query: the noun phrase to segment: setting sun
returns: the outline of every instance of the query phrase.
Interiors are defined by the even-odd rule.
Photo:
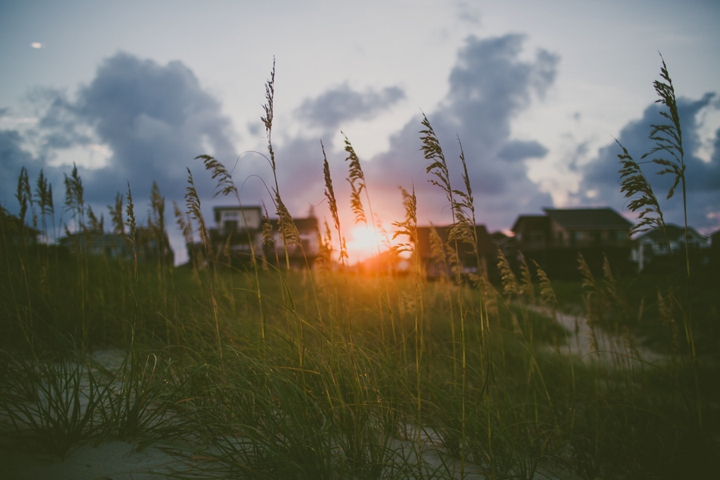
[[[392,241],[392,226],[383,224],[375,227],[368,225],[357,225],[347,234],[346,243],[350,264],[373,257],[379,253],[387,250],[393,245],[398,243],[397,239]]]

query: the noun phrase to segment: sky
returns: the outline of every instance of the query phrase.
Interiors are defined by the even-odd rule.
[[[269,189],[274,183],[267,159],[267,138],[262,122],[265,84],[276,62],[273,138],[280,193],[292,216],[305,217],[312,208],[320,218],[330,220],[324,194],[322,141],[328,159],[341,214],[341,227],[356,260],[369,254],[362,246],[369,232],[356,226],[350,208],[345,136],[359,155],[375,220],[392,236],[392,222],[404,219],[400,187],[416,192],[420,225],[449,223],[450,213],[444,193],[428,181],[419,135],[423,113],[429,118],[446,155],[454,188],[461,188],[459,152],[461,143],[474,195],[477,221],[492,230],[509,230],[519,214],[540,214],[543,207],[610,206],[633,221],[619,187],[618,140],[637,160],[654,146],[648,138],[652,124],[664,121],[653,87],[664,57],[677,93],[686,152],[689,223],[704,235],[720,227],[720,2],[699,0],[505,1],[366,0],[362,1],[122,1],[0,1],[0,200],[0,204],[15,214],[20,209],[14,195],[21,167],[26,167],[33,185],[41,169],[53,184],[58,224],[72,222],[64,207],[63,179],[76,163],[85,187],[85,200],[109,222],[107,206],[131,185],[139,219],[143,221],[153,180],[158,184],[171,212],[174,199],[183,209],[188,167],[192,171],[208,219],[214,205],[234,205],[234,198],[213,198],[214,183],[195,156],[209,153],[229,167],[245,205],[265,204],[274,213]],[[682,197],[665,198],[672,179],[656,175],[656,165],[643,164],[669,223],[682,223]],[[181,233],[173,226],[169,231],[178,263],[186,259]]]

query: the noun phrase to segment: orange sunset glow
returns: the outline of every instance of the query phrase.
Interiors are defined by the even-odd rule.
[[[400,238],[393,240],[392,237],[394,231],[392,225],[383,223],[381,225],[375,226],[362,224],[354,226],[346,235],[346,243],[350,265],[370,258],[389,249],[392,245],[397,245],[402,239]]]

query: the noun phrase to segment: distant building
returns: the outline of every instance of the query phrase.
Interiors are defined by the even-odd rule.
[[[57,240],[57,244],[73,253],[86,253],[90,255],[104,255],[111,258],[132,258],[133,254],[130,240],[124,235],[108,234],[73,233]]]
[[[129,234],[121,235],[117,234],[84,232],[74,233],[59,239],[58,244],[71,252],[124,260],[134,260],[136,253],[138,261],[147,263],[160,261],[172,266],[174,262],[174,252],[170,245],[167,232],[163,232],[159,239],[157,233],[145,227],[137,227],[136,232],[136,243],[135,247]]]
[[[215,261],[223,262],[237,266],[248,265],[254,256],[259,259],[264,257],[267,262],[285,265],[285,249],[278,219],[263,218],[261,206],[220,206],[214,208],[215,227],[209,229],[209,240]],[[311,268],[320,254],[320,237],[318,220],[311,211],[309,217],[293,219],[301,240],[300,245],[289,245],[287,251],[291,268]],[[203,247],[199,243],[189,247],[190,259],[196,258]],[[269,241],[263,242],[263,228],[270,234]]]
[[[541,250],[548,248],[576,248],[618,246],[627,247],[630,243],[629,233],[632,223],[610,208],[558,209],[545,208],[545,215],[522,215],[518,217],[512,229],[515,233],[519,248],[524,251]]]
[[[633,251],[633,258],[638,265],[638,271],[643,272],[662,273],[660,272],[682,269],[685,261],[685,231],[684,227],[672,224],[667,224],[665,229],[657,228],[640,235],[637,239],[637,244]],[[693,263],[710,264],[710,243],[707,238],[701,235],[694,228],[688,227],[688,244]]]
[[[295,269],[312,268],[320,253],[320,236],[318,220],[311,211],[310,216],[303,218],[294,218],[293,220],[299,234],[300,240],[300,244],[289,244],[287,250],[290,267]],[[264,246],[265,257],[271,262],[277,261],[281,265],[285,265],[285,252],[282,235],[279,229],[279,220],[278,219],[266,220],[272,228],[273,236],[273,242]]]
[[[209,234],[212,251],[221,256],[237,261],[250,260],[252,255],[261,256],[263,251],[262,232],[262,224],[263,220],[261,207],[257,206],[243,207],[221,207],[214,207],[215,228],[209,228]]]
[[[610,208],[578,208],[558,209],[544,208],[545,215],[520,215],[511,229],[514,233],[518,250],[529,260],[535,260],[550,276],[563,277],[571,277],[577,275],[578,254],[582,254],[593,269],[599,271],[605,255],[617,273],[629,273],[632,269],[630,257],[632,241],[629,234],[632,223]]]

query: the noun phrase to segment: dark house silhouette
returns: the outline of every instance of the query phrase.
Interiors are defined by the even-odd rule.
[[[135,246],[131,237],[128,233],[123,235],[106,233],[88,232],[73,233],[58,240],[59,245],[73,253],[81,253],[94,256],[103,256],[110,258],[129,261],[134,259],[136,254],[139,262],[144,263],[153,263],[160,262],[167,265],[174,265],[174,252],[170,245],[166,231],[161,234],[146,227],[138,227],[136,231]]]
[[[686,267],[685,246],[685,231],[684,227],[672,224],[667,224],[665,229],[657,228],[640,235],[636,240],[637,244],[633,251],[633,257],[638,265],[638,272],[657,274],[684,271]],[[707,268],[711,261],[711,251],[710,244],[707,238],[701,235],[690,226],[687,233],[691,265],[697,268]]]
[[[582,254],[588,264],[595,273],[601,273],[605,256],[616,274],[626,274],[634,272],[634,265],[631,261],[631,241],[629,233],[633,224],[611,208],[596,208],[558,209],[544,208],[545,215],[520,215],[511,229],[515,234],[517,248],[524,256],[528,262],[532,260],[538,263],[551,278],[574,278],[578,276],[578,254]]]

